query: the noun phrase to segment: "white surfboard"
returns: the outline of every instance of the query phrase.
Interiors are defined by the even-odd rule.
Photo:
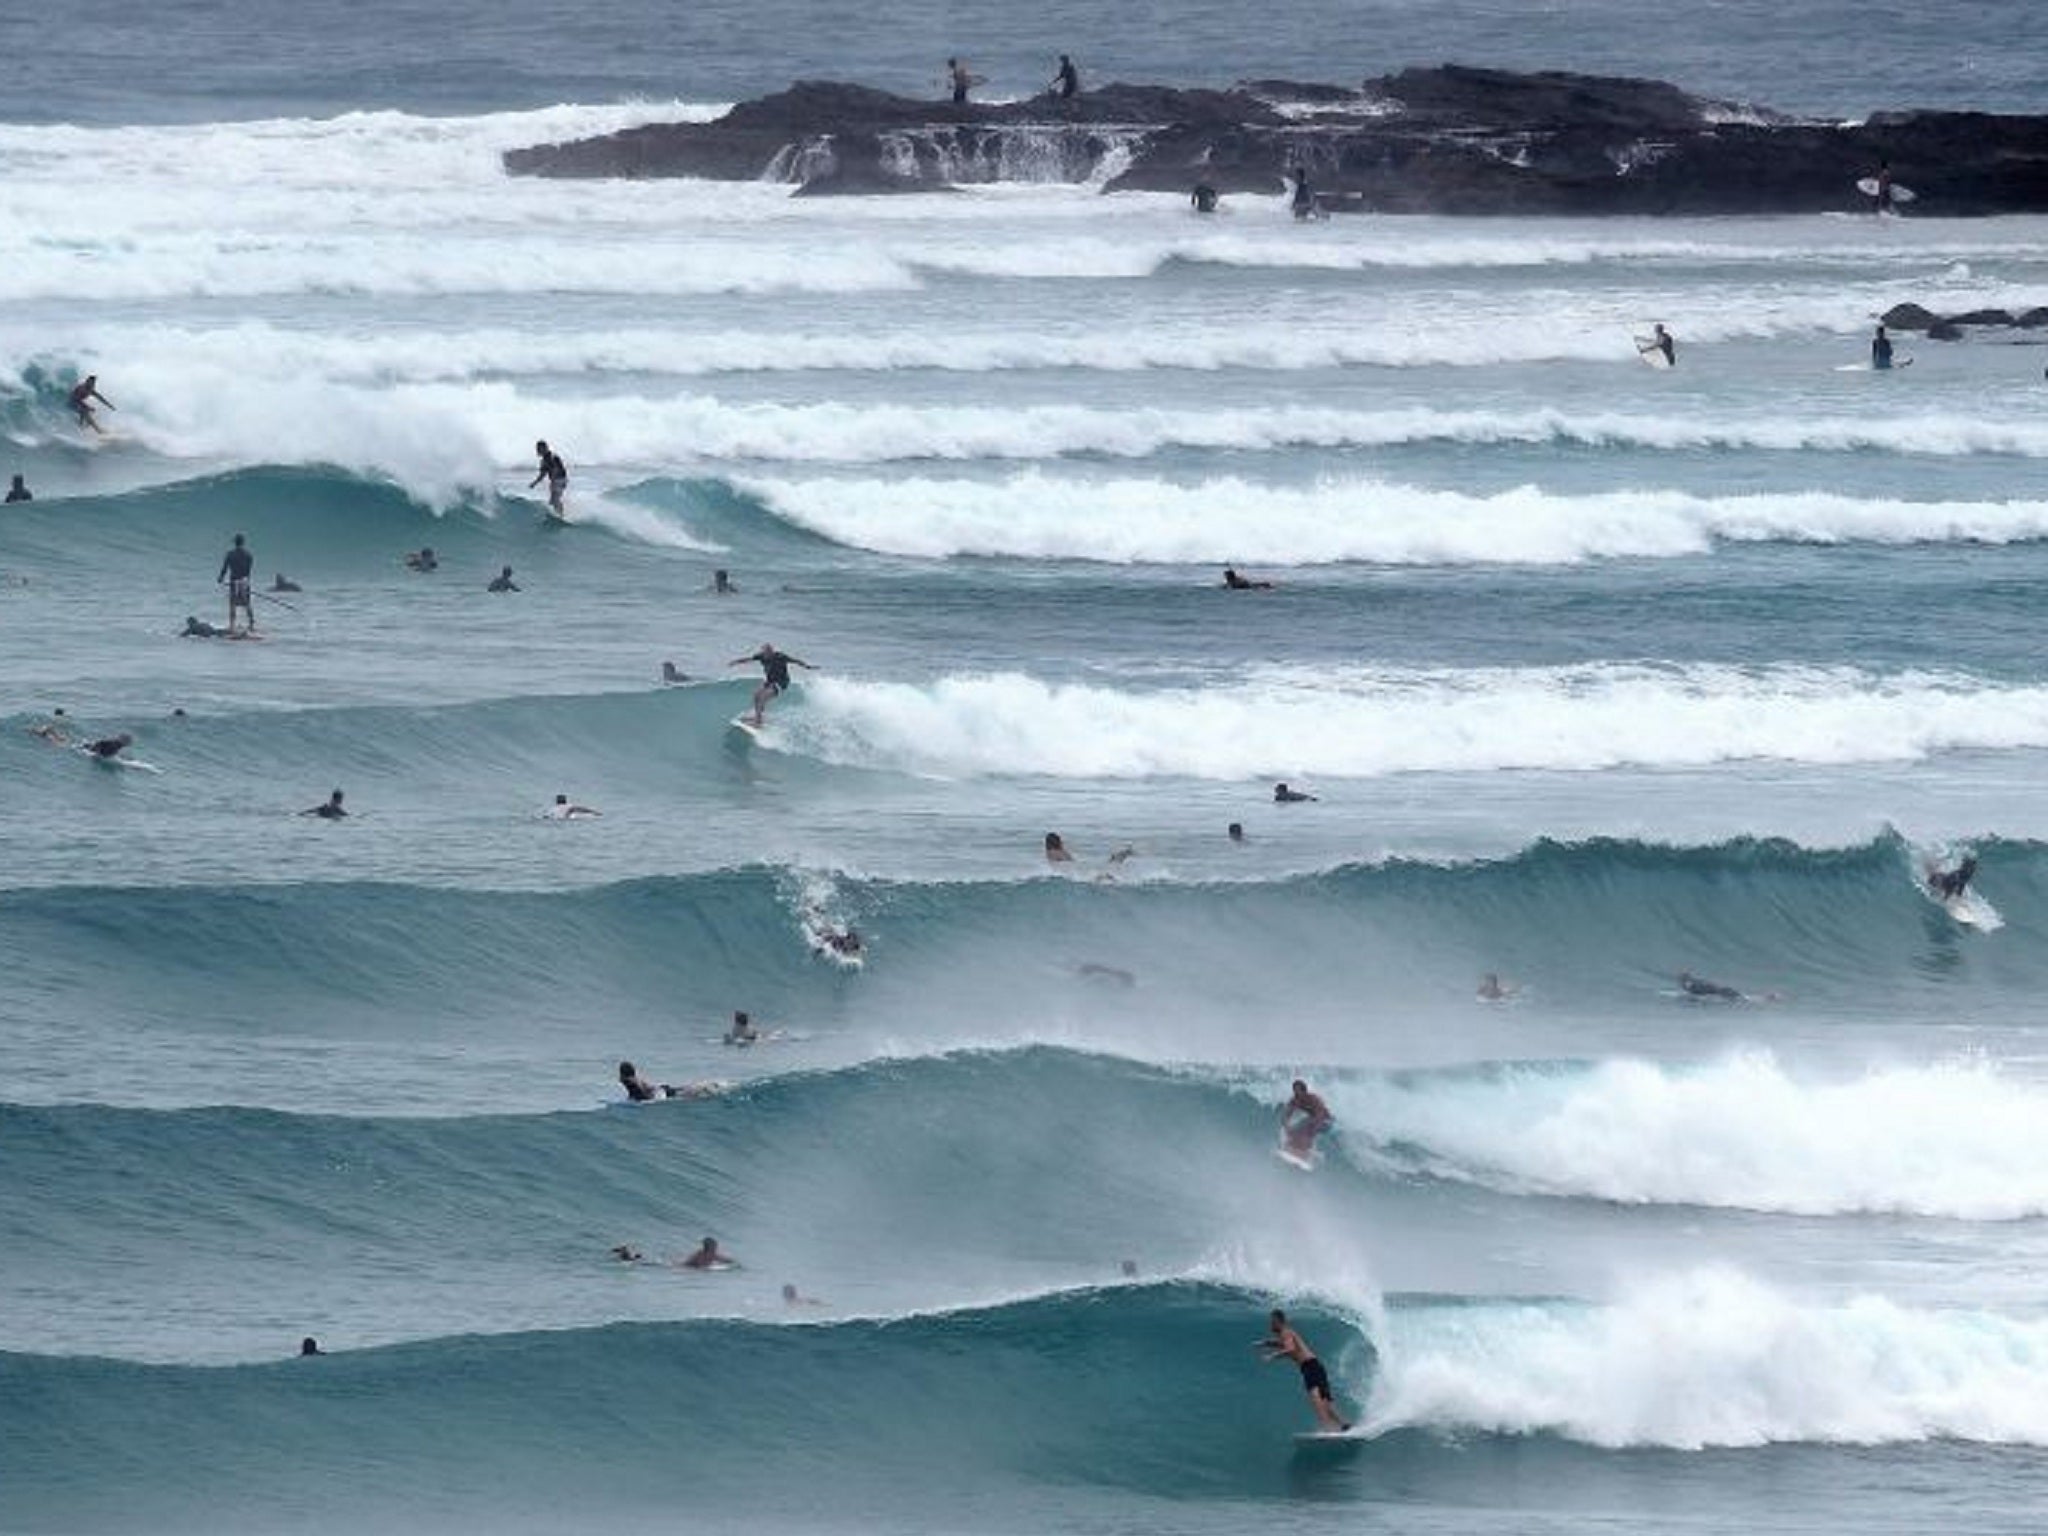
[[[1303,1172],[1313,1172],[1318,1162],[1317,1155],[1312,1151],[1306,1154],[1300,1153],[1283,1144],[1275,1149],[1275,1155],[1283,1162]]]
[[[104,767],[146,772],[152,774],[159,774],[163,771],[154,764],[142,760],[118,756],[106,757],[88,751],[82,746],[79,751],[96,763]]]
[[[1351,1430],[1322,1430],[1299,1432],[1292,1437],[1298,1443],[1319,1443],[1360,1444],[1368,1437],[1355,1425]]]
[[[1638,334],[1633,336],[1639,359],[1646,365],[1656,369],[1669,369],[1672,365],[1672,360],[1667,357],[1652,335]]]
[[[1914,201],[1917,195],[1913,190],[1893,182],[1890,191],[1894,204],[1902,205]],[[1863,177],[1856,182],[1857,190],[1866,196],[1874,198],[1879,194],[1880,185],[1876,177]]]
[[[748,738],[757,742],[762,740],[765,727],[757,724],[748,716],[743,715],[732,719],[729,723],[729,727],[744,734]]]

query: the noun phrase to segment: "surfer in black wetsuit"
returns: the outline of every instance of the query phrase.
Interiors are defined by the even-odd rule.
[[[536,488],[544,479],[548,484],[548,499],[553,516],[563,517],[563,500],[568,480],[568,472],[562,458],[552,450],[546,440],[538,440],[535,445],[540,466],[528,489]]]
[[[1894,346],[1887,333],[1886,327],[1880,323],[1876,328],[1870,347],[1871,366],[1874,371],[1887,371],[1893,368]]]
[[[274,574],[273,583],[268,590],[274,593],[299,593],[303,591],[302,586],[280,572]]]
[[[1061,100],[1070,100],[1079,93],[1080,87],[1078,71],[1068,55],[1063,53],[1059,57],[1059,67],[1053,80],[1048,87],[1048,92]]]
[[[101,434],[104,430],[98,423],[92,408],[92,402],[96,401],[111,410],[116,408],[111,401],[98,391],[96,375],[89,375],[69,392],[68,403],[80,425]]]
[[[1293,803],[1316,802],[1317,796],[1292,789],[1284,781],[1275,785],[1273,793],[1273,803],[1289,804]]]
[[[189,638],[227,638],[226,632],[194,616],[187,616],[184,629],[180,633],[180,637]]]
[[[26,484],[22,474],[13,474],[11,483],[4,499],[6,505],[33,501],[33,496]]]
[[[82,750],[103,761],[115,760],[133,741],[133,737],[127,733],[120,733],[113,736],[99,739],[83,744]]]
[[[766,704],[787,690],[791,685],[789,667],[793,665],[808,670],[815,670],[810,664],[792,655],[780,651],[771,644],[764,643],[754,654],[732,660],[727,666],[741,666],[757,663],[764,669],[764,681],[753,694],[752,723],[757,728],[763,724]]]
[[[1881,160],[1875,179],[1874,208],[1879,213],[1891,211],[1895,204],[1891,171],[1887,160]]]
[[[255,632],[251,590],[251,575],[254,557],[246,547],[245,535],[237,533],[229,550],[225,553],[217,578],[217,585],[226,582],[228,589],[228,609],[227,636],[235,635],[235,614],[238,608],[245,614],[248,632]]]
[[[1735,988],[1699,977],[1688,971],[1681,971],[1676,978],[1681,991],[1688,997],[1701,999],[1740,1002],[1746,1000],[1744,994]]]
[[[1223,574],[1223,584],[1227,589],[1239,591],[1252,590],[1272,590],[1274,585],[1271,581],[1247,579],[1232,567],[1226,567]]]
[[[1954,901],[1965,895],[1978,866],[1978,860],[1974,854],[1966,854],[1953,870],[1943,871],[1936,869],[1929,872],[1927,882],[1930,892],[1943,901]]]
[[[501,573],[488,584],[487,591],[493,593],[519,592],[521,588],[512,580],[513,570],[508,564],[501,568]]]
[[[1269,1315],[1269,1337],[1258,1345],[1267,1363],[1283,1358],[1294,1362],[1300,1371],[1304,1388],[1318,1423],[1325,1432],[1347,1432],[1351,1426],[1337,1413],[1326,1369],[1299,1333],[1290,1327],[1285,1312],[1275,1308]]]
[[[1196,212],[1202,214],[1212,214],[1218,209],[1219,195],[1216,189],[1205,181],[1195,185],[1190,194],[1191,205]]]
[[[747,1046],[758,1042],[761,1038],[758,1028],[752,1024],[749,1014],[743,1010],[736,1010],[731,1025],[723,1038],[723,1043],[729,1046]]]
[[[342,790],[338,788],[332,791],[329,800],[298,813],[303,816],[310,816],[328,820],[345,819],[351,814],[345,810],[343,804],[344,795]]]
[[[718,595],[737,595],[739,590],[732,582],[726,569],[721,568],[714,571],[710,591]]]
[[[1290,171],[1295,183],[1291,206],[1294,219],[1298,221],[1308,220],[1317,212],[1317,203],[1315,195],[1311,187],[1306,166],[1297,165]]]
[[[1675,341],[1662,322],[1653,324],[1653,333],[1647,342],[1639,343],[1639,350],[1645,353],[1653,351],[1662,352],[1667,366],[1675,366]]]

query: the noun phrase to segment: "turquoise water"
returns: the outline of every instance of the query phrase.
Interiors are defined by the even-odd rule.
[[[744,1523],[772,1531],[2029,1531],[2048,1488],[2047,1085],[2047,698],[2035,636],[2048,513],[2041,333],[1904,344],[1910,370],[1858,371],[1876,312],[2048,303],[2048,220],[1337,221],[1297,228],[1274,196],[1199,221],[1176,199],[1023,183],[870,203],[790,200],[781,186],[508,182],[503,148],[674,116],[827,69],[915,89],[949,25],[1015,72],[1049,44],[1008,16],[607,15],[571,36],[523,7],[422,19],[310,8],[90,21],[88,48],[18,32],[44,96],[0,109],[0,470],[35,487],[0,531],[0,1528],[12,1531],[545,1531]],[[1093,76],[1345,75],[1436,57],[1658,72],[1725,94],[1841,114],[1917,99],[2040,109],[2017,7],[1760,16],[1723,6],[1641,27],[1609,7],[1443,14],[1377,7],[1370,60],[1332,53],[1350,13],[1044,16]],[[1297,1381],[1250,1350],[1271,1305],[1290,1308],[1365,1435],[1312,1445]],[[215,570],[234,533],[304,590],[259,604],[260,644],[179,639],[186,615],[223,620]],[[1277,1107],[1297,1075],[1327,1096],[1338,1125],[1312,1174],[1272,1157]],[[813,663],[755,741],[731,729],[754,675],[727,663],[770,640]],[[1985,926],[1963,926],[1918,889],[1927,860],[1976,850]],[[545,526],[527,484],[541,435],[570,462],[569,527]],[[67,737],[129,731],[144,769],[104,768],[33,733],[62,708]],[[116,402],[100,440],[71,424],[63,395],[87,371]],[[706,1098],[618,1103],[619,1060]],[[1675,371],[1641,368],[1630,337],[1661,319],[1680,339]],[[742,1268],[672,1268],[709,1232]],[[1739,988],[1739,1004],[1688,1000],[1681,969]],[[745,1051],[720,1040],[735,1008],[774,1033]],[[850,925],[866,939],[858,966],[822,943]],[[298,816],[342,786],[350,821]],[[1225,563],[1277,584],[1226,594]],[[604,815],[545,820],[557,793]]]

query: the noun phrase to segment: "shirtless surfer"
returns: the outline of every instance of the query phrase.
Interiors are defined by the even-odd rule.
[[[1326,1103],[1321,1096],[1311,1091],[1304,1080],[1297,1079],[1292,1082],[1290,1099],[1281,1107],[1280,1118],[1285,1149],[1295,1157],[1306,1159],[1314,1152],[1317,1138],[1334,1124],[1334,1119]]]
[[[1269,580],[1256,580],[1245,577],[1233,567],[1226,567],[1223,574],[1223,584],[1228,590],[1243,591],[1255,590],[1262,591],[1273,591],[1274,584]]]
[[[104,429],[98,423],[91,404],[95,401],[111,410],[117,408],[97,388],[97,374],[87,376],[69,392],[68,403],[81,427],[89,428],[96,433],[103,433]]]
[[[217,585],[225,583],[228,589],[227,638],[235,637],[235,615],[238,609],[244,614],[248,632],[253,633],[256,627],[253,618],[251,579],[253,556],[246,546],[245,536],[237,532],[230,548],[224,555],[217,577]]]
[[[618,1077],[630,1100],[636,1103],[668,1098],[691,1099],[709,1097],[717,1090],[713,1084],[687,1084],[678,1086],[650,1083],[639,1075],[633,1062],[621,1061],[618,1067]]]
[[[1283,1310],[1275,1308],[1269,1314],[1269,1337],[1259,1344],[1266,1363],[1285,1358],[1297,1365],[1312,1409],[1322,1431],[1338,1433],[1348,1431],[1352,1426],[1337,1413],[1327,1371],[1301,1335],[1291,1327]]]

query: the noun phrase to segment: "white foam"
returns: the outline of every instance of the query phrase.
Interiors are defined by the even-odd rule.
[[[1042,775],[1066,778],[1172,776],[1226,780],[1271,777],[1368,777],[1403,772],[1511,769],[1587,770],[1623,766],[1698,766],[1753,758],[1811,764],[1908,761],[1946,750],[2048,747],[2048,689],[1927,673],[1884,675],[1848,668],[1605,665],[1428,671],[1376,668],[1263,671],[1211,686],[1137,691],[1083,683],[1049,683],[1024,674],[951,675],[923,684],[817,678],[777,720],[782,745],[832,762],[943,776]]]
[[[2048,1215],[2048,1086],[2009,1079],[1984,1062],[1875,1068],[1856,1076],[1807,1080],[1787,1072],[1768,1051],[1748,1051],[1691,1068],[1615,1059],[1582,1071],[1510,1070],[1485,1078],[1336,1079],[1322,1086],[1342,1124],[1356,1127],[1362,1143],[1411,1145],[1437,1173],[1505,1189],[1640,1204],[1686,1204],[1814,1215],[1878,1212],[1992,1220]]]
[[[1481,497],[1366,479],[1324,480],[1308,486],[1282,488],[1232,476],[1191,485],[1153,479],[1084,479],[1029,471],[1004,479],[748,479],[740,482],[782,518],[840,544],[895,555],[937,559],[960,555],[1134,563],[1251,564],[1270,568],[1339,562],[1568,564],[1596,557],[1689,555],[1707,552],[1719,541],[2004,543],[2048,537],[2048,500],[1952,503],[1865,499],[1818,492],[1707,498],[1653,490],[1577,496],[1551,494],[1529,485]]]
[[[1835,1301],[1801,1299],[1733,1271],[1709,1269],[1635,1282],[1601,1307],[1507,1302],[1396,1308],[1386,1322],[1366,1420],[1377,1432],[1405,1426],[1512,1434],[1552,1433],[1603,1447],[1743,1447],[1786,1442],[1880,1444],[1945,1438],[2004,1444],[2048,1445],[2048,1322],[1987,1312],[1906,1307],[1872,1294]]]

